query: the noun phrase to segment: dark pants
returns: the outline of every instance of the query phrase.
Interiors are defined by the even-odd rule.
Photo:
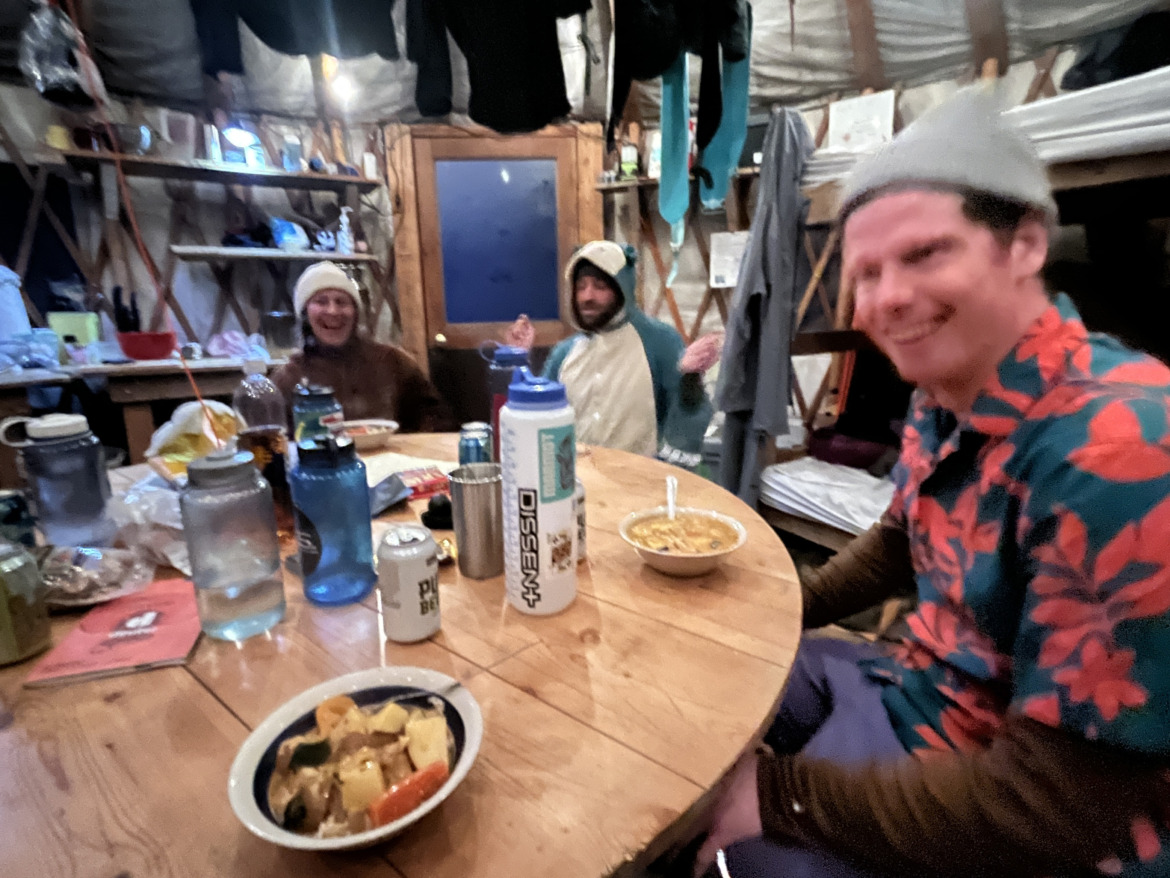
[[[876,654],[872,646],[825,638],[805,639],[800,648],[780,710],[765,739],[778,754],[799,752],[848,765],[904,756],[906,751],[894,733],[881,700],[881,685],[864,674],[858,662]],[[859,868],[825,851],[758,838],[737,842],[726,849],[726,865],[731,878],[879,878],[878,873]],[[719,872],[713,866],[706,878],[718,878]]]

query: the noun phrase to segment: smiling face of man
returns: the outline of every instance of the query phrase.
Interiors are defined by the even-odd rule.
[[[594,331],[603,328],[621,309],[623,302],[620,293],[605,273],[590,263],[582,262],[577,271],[574,281],[574,306],[579,324],[585,331]]]
[[[883,195],[859,207],[848,216],[844,228],[842,284],[852,288],[855,298],[854,326],[864,331],[894,364],[904,379],[934,394],[942,404],[957,412],[966,411],[999,363],[1048,304],[1038,276],[1047,253],[1047,233],[1041,223],[1027,219],[1008,241],[964,215],[962,198],[956,193],[927,190],[905,190]]]

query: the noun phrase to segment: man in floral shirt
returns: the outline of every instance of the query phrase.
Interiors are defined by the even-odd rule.
[[[732,876],[1077,875],[1170,876],[1170,369],[1108,337],[1088,333],[1067,296],[1048,298],[1040,278],[1055,210],[1044,170],[1029,143],[998,116],[991,93],[972,89],[924,116],[853,172],[843,192],[843,283],[855,296],[855,321],[917,388],[894,475],[897,491],[884,521],[805,584],[805,627],[819,626],[879,599],[910,577],[920,600],[904,644],[890,654],[833,640],[805,640],[768,742],[733,772],[698,860],[700,870],[718,854]]]

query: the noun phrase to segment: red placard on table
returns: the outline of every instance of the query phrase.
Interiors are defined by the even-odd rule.
[[[70,632],[38,662],[24,683],[26,687],[48,686],[184,663],[192,651],[201,631],[193,585],[187,579],[158,580],[141,591],[112,600],[87,612]]]

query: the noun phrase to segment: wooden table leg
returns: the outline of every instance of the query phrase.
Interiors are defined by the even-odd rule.
[[[145,462],[145,453],[150,443],[155,428],[151,406],[147,403],[123,404],[123,417],[128,443],[129,459],[128,463],[133,464]]]

